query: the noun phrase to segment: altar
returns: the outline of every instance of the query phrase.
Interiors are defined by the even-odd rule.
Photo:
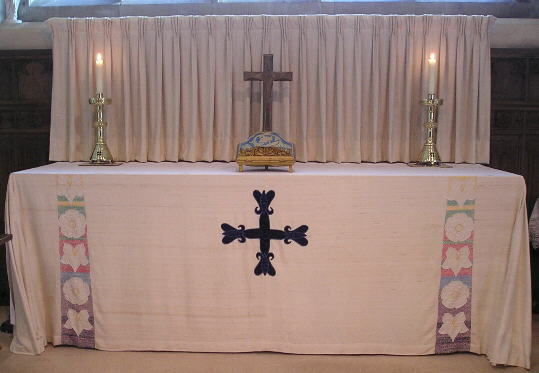
[[[524,182],[522,177],[479,165],[455,165],[451,168],[412,168],[402,164],[339,164],[297,163],[296,172],[255,170],[238,174],[233,163],[163,163],[127,163],[119,167],[79,167],[77,163],[57,163],[11,174],[8,188],[6,222],[13,239],[8,248],[8,263],[12,294],[12,316],[15,327],[12,352],[39,355],[47,343],[68,344],[111,351],[126,350],[213,351],[225,352],[262,351],[315,354],[379,354],[418,355],[466,351],[487,355],[492,363],[529,367],[531,343],[531,300]]]

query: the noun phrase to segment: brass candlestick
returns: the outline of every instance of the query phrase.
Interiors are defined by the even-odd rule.
[[[93,125],[96,129],[96,143],[89,162],[89,165],[116,165],[105,140],[105,129],[108,123],[103,120],[103,106],[111,104],[111,99],[104,97],[103,93],[97,93],[96,96],[89,99],[89,104],[95,106],[95,121]]]
[[[418,158],[418,161],[409,165],[412,166],[439,166],[449,167],[444,165],[443,165],[439,154],[436,145],[437,129],[438,125],[437,121],[438,107],[443,104],[443,100],[436,97],[435,93],[429,93],[426,99],[421,101],[421,105],[427,106],[428,112],[427,122],[424,123],[427,133],[427,137]]]

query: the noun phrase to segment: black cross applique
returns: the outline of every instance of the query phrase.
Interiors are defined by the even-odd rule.
[[[308,229],[308,225],[303,225],[294,230],[289,226],[285,226],[283,230],[271,229],[269,215],[272,215],[274,211],[270,205],[275,196],[275,192],[271,190],[269,192],[254,190],[253,195],[259,206],[255,208],[255,212],[259,217],[259,228],[245,229],[245,225],[239,225],[237,229],[228,224],[224,223],[221,226],[223,233],[222,243],[227,244],[237,240],[243,244],[248,239],[259,239],[260,245],[260,251],[255,255],[259,262],[253,271],[257,276],[261,274],[275,276],[276,272],[271,262],[274,258],[274,254],[270,250],[270,244],[271,240],[284,240],[285,244],[290,244],[292,240],[302,246],[306,246],[308,242],[306,235]]]

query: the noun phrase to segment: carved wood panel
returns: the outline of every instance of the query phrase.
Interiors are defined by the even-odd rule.
[[[529,63],[529,77],[528,81],[529,85],[528,89],[529,95],[529,100],[532,102],[539,102],[539,59],[531,59]]]
[[[4,211],[6,190],[9,174],[15,171],[40,166],[48,163],[49,134],[50,130],[50,109],[52,78],[52,58],[50,50],[20,50],[18,51],[0,51],[0,77],[2,84],[0,84],[0,232],[4,232]],[[9,294],[6,270],[5,255],[1,254],[0,259],[0,305],[7,305],[9,301]],[[4,252],[2,247],[0,252]]]
[[[510,130],[521,131],[523,127],[524,123],[524,112],[517,110],[506,109],[502,110],[494,110],[493,108],[491,118],[491,129],[495,132]]]
[[[539,107],[535,110],[529,110],[527,113],[526,122],[526,126],[527,130],[532,132],[535,133],[536,131],[539,132]]]
[[[12,99],[13,92],[12,89],[13,65],[11,61],[1,60],[0,58],[0,80],[3,84],[0,84],[0,100],[5,101]]]
[[[528,213],[530,213],[534,203],[539,196],[539,49],[493,49],[491,65],[492,69],[492,101],[491,124],[491,166],[497,168],[525,176],[527,188],[527,199]],[[534,312],[539,312],[539,253],[531,251],[532,265],[532,279]]]
[[[539,49],[492,49],[492,101],[491,124],[491,166],[519,174],[525,177],[527,184],[539,184],[539,174],[531,174],[527,164],[531,161],[530,155],[539,145],[538,139],[539,131]],[[535,190],[527,195],[529,209],[539,196],[539,190]]]
[[[525,177],[527,180],[527,195],[530,196],[528,206],[528,213],[531,213],[533,207],[532,202],[533,198],[539,196],[539,130],[536,134],[528,135],[526,139],[526,149],[527,149],[525,161],[526,167],[526,172]],[[539,255],[538,250],[531,250],[531,266],[532,288],[532,300],[533,310],[535,313],[539,313]]]
[[[519,174],[522,168],[522,164],[521,160],[522,156],[521,150],[521,146],[522,139],[520,135],[491,135],[491,150],[490,148],[491,155],[491,166],[506,171]]]
[[[526,61],[514,58],[497,58],[492,61],[492,96],[493,100],[512,101],[521,101],[525,99],[526,83]]]
[[[531,182],[527,183],[527,191],[528,195],[532,196],[539,196],[539,132],[538,134],[528,135],[526,139],[526,149],[527,149],[525,162],[526,166],[526,176]],[[530,212],[533,207],[530,202],[529,208]]]

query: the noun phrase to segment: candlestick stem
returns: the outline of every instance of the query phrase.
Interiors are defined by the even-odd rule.
[[[443,100],[436,97],[435,93],[429,93],[426,100],[422,100],[420,103],[428,108],[427,116],[427,120],[424,124],[426,131],[426,139],[417,161],[414,165],[421,166],[440,166],[442,163],[440,156],[436,147],[436,143],[438,123],[437,124],[438,107],[443,104]]]
[[[95,119],[94,126],[96,130],[96,142],[89,162],[96,165],[105,164],[114,164],[113,158],[106,143],[105,136],[105,129],[108,123],[103,120],[104,106],[110,104],[111,100],[104,97],[103,93],[98,92],[95,97],[89,98],[89,103],[95,107]]]

